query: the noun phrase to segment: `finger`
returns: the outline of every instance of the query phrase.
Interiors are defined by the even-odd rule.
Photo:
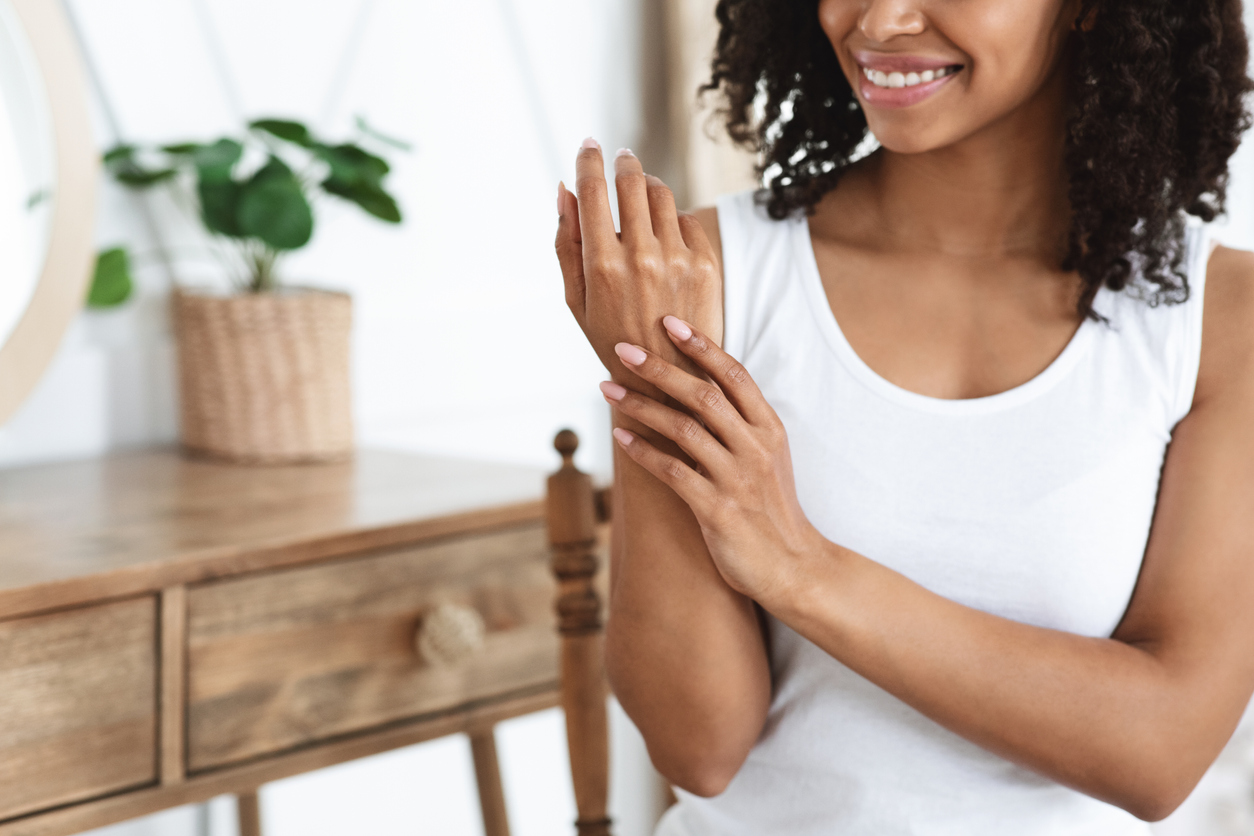
[[[603,157],[599,146],[590,138],[585,141],[577,156],[576,169],[577,173],[576,190],[581,231],[586,251],[590,254],[602,252],[616,246],[618,242],[608,201],[608,188],[605,180]]]
[[[679,213],[677,219],[679,229],[685,245],[697,255],[717,260],[717,255],[698,219],[694,215],[687,213]]]
[[[612,381],[604,381],[599,385],[608,403],[624,415],[631,417],[674,442],[709,474],[717,478],[733,460],[731,454],[710,432],[700,421],[688,414],[666,406],[644,395],[630,390]]]
[[[706,372],[743,418],[751,425],[761,427],[770,426],[776,419],[776,413],[765,399],[756,383],[741,363],[688,323],[673,316],[663,316],[663,324],[672,340],[680,350]]]
[[[709,481],[679,459],[659,450],[646,440],[623,428],[614,428],[613,436],[626,455],[669,487],[695,511],[706,507],[713,497],[714,490]]]
[[[558,202],[559,220],[555,243],[555,247],[564,282],[566,302],[582,327],[586,308],[586,285],[583,266],[582,243],[580,238],[577,206],[574,196],[565,189],[564,184],[559,183],[558,192]]]
[[[655,354],[628,343],[617,343],[614,348],[624,366],[671,397],[706,424],[733,454],[743,449],[748,441],[749,427],[716,385],[686,372]]]
[[[673,193],[660,178],[652,175],[645,175],[653,235],[667,248],[685,244],[680,230]]]
[[[651,244],[654,238],[649,209],[649,199],[642,164],[628,148],[618,150],[615,159],[615,184],[623,242],[630,247],[636,248]]]

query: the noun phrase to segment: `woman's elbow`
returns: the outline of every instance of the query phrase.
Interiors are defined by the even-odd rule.
[[[1121,794],[1122,798],[1115,803],[1137,818],[1147,822],[1158,822],[1168,817],[1188,798],[1199,782],[1203,773],[1196,770],[1182,768],[1178,758],[1169,763],[1160,762],[1142,769]]]
[[[708,798],[719,795],[726,790],[743,762],[743,758],[696,756],[689,755],[680,757],[673,754],[654,753],[650,747],[650,756],[656,769],[672,785],[695,795]]]

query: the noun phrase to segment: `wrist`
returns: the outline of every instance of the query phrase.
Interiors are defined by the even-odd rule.
[[[797,551],[788,562],[790,567],[783,579],[765,600],[759,598],[757,602],[783,623],[796,627],[813,620],[823,611],[830,613],[840,597],[840,592],[845,585],[842,580],[852,568],[852,561],[857,555],[825,538],[814,528],[805,547]]]

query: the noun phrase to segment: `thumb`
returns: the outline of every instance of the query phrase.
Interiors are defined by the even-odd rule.
[[[559,182],[558,195],[559,223],[555,243],[556,252],[563,276],[566,302],[582,328],[586,306],[586,290],[577,198]]]

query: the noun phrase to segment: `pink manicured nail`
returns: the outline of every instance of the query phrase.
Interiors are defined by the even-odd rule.
[[[629,156],[633,157],[635,156],[632,150],[628,148],[620,148],[616,153],[616,157]]]
[[[643,363],[647,358],[646,353],[638,347],[627,343],[619,343],[615,345],[615,351],[622,360],[629,365],[637,366]]]
[[[604,381],[599,384],[601,390],[605,396],[615,401],[619,400],[625,395],[627,390],[622,386],[611,381]]]
[[[581,147],[584,149],[593,149],[600,150],[600,146],[598,142],[590,136],[583,141]]]
[[[565,190],[563,182],[559,181],[557,197],[557,211],[560,217],[563,213],[564,209],[564,204]]]
[[[669,315],[663,318],[664,327],[673,335],[680,340],[688,340],[692,335],[691,328],[683,321],[672,315]]]
[[[612,432],[614,437],[621,445],[626,446],[630,444],[634,439],[634,435],[626,429],[620,428],[614,428]]]

